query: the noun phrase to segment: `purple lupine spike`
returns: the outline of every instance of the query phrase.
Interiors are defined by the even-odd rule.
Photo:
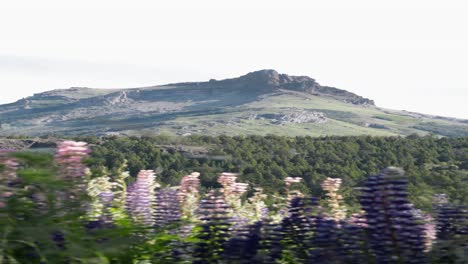
[[[320,215],[315,218],[314,229],[314,234],[311,241],[311,249],[309,253],[308,263],[343,263],[344,256],[341,256],[339,253],[340,244],[339,237],[339,229],[338,222],[333,218],[321,215]]]
[[[468,251],[468,207],[459,205],[454,205],[449,203],[445,203],[439,207],[437,211],[436,234],[437,239],[433,251],[436,257],[437,263],[466,263],[466,254]]]
[[[128,188],[126,198],[126,203],[127,209],[134,220],[137,222],[147,226],[151,226],[154,225],[154,218],[155,190],[154,190],[156,185],[155,180],[155,175],[153,170],[141,170],[137,176],[137,180]]]
[[[282,227],[280,224],[266,220],[262,221],[260,233],[260,245],[254,260],[252,263],[265,263],[270,264],[277,263],[281,257],[282,251],[283,251],[282,242],[284,235]]]
[[[380,172],[378,175],[369,177],[362,191],[360,202],[366,214],[369,233],[369,241],[377,262],[384,263],[402,262],[409,263],[426,263],[424,235],[423,226],[418,220],[414,213],[412,204],[409,203],[407,191],[407,182],[403,170],[391,167]]]
[[[244,231],[246,227],[249,223],[249,219],[236,214],[229,219],[229,220],[232,224],[231,226],[231,230],[232,236],[242,236]]]
[[[257,222],[251,225],[241,225],[226,243],[222,255],[223,259],[227,261],[227,263],[264,263],[254,259],[257,254],[257,252],[260,248],[261,232],[262,222]]]
[[[201,200],[198,212],[200,220],[202,221],[201,230],[198,235],[200,242],[196,244],[194,254],[194,259],[193,263],[216,263],[221,258],[220,254],[229,236],[230,217],[228,216],[229,212],[229,207],[226,203],[223,195],[212,191],[208,193],[206,198]]]
[[[155,217],[155,223],[157,226],[161,226],[175,222],[180,220],[181,216],[180,205],[177,198],[177,191],[169,188],[165,188],[158,191],[156,195],[155,212],[154,219]]]
[[[440,194],[434,194],[433,197],[433,202],[432,204],[435,211],[436,209],[436,211],[445,205],[449,203],[449,200],[447,195],[443,193],[438,193]]]
[[[284,241],[289,245],[293,246],[295,250],[294,251],[295,258],[300,262],[306,262],[308,254],[308,244],[311,238],[312,234],[313,224],[310,222],[311,218],[307,216],[308,206],[306,202],[311,201],[300,197],[294,197],[290,202],[288,209],[288,216],[283,219],[281,224],[284,232]]]
[[[366,235],[368,231],[367,228],[367,222],[365,217],[363,213],[356,214],[350,214],[349,218],[343,220],[340,224],[340,230],[339,235],[340,245],[339,252],[344,258],[345,263],[366,263],[369,259],[369,253],[368,251],[369,247],[367,243],[367,239]]]

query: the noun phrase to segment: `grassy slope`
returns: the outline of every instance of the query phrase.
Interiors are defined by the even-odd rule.
[[[293,136],[302,135],[318,136],[323,135],[374,135],[378,136],[407,135],[413,133],[425,134],[429,132],[412,128],[416,124],[427,121],[450,124],[454,123],[443,120],[413,117],[397,111],[391,113],[375,107],[365,107],[349,104],[335,100],[311,95],[289,93],[278,96],[271,96],[250,104],[238,107],[233,111],[223,114],[198,116],[194,117],[180,117],[170,122],[170,127],[147,129],[139,132],[144,133],[151,133],[156,129],[160,132],[178,133],[183,134],[181,127],[191,127],[192,131],[209,135],[224,134],[230,135],[241,134],[276,134]],[[247,116],[252,113],[260,114],[284,112],[293,109],[299,109],[320,111],[325,112],[330,121],[324,124],[308,123],[281,125],[274,125],[265,120],[248,120]],[[386,129],[366,127],[365,123],[384,125]],[[231,120],[237,121],[228,125],[226,124]],[[127,131],[131,134],[135,132]]]
[[[64,126],[56,126],[52,128],[40,123],[43,118],[28,115],[14,123],[3,124],[4,133],[0,130],[0,135],[21,134],[38,135],[52,132],[70,134],[91,134],[110,131],[121,132],[131,135],[151,134],[165,132],[179,134],[194,133],[212,135],[225,134],[229,135],[244,134],[273,134],[293,136],[302,135],[318,136],[325,135],[373,135],[380,136],[405,135],[416,133],[423,135],[432,132],[439,135],[460,136],[468,136],[468,124],[413,114],[402,111],[388,110],[370,106],[360,106],[346,103],[334,99],[296,92],[285,91],[279,93],[261,97],[256,101],[235,107],[230,107],[218,109],[207,109],[195,114],[176,112],[163,121],[154,116],[149,112],[140,112],[137,119],[116,112],[111,116],[99,116],[82,117]],[[256,114],[272,114],[293,112],[299,110],[304,110],[324,112],[329,121],[323,124],[311,123],[276,125],[266,120],[250,120],[249,116]],[[71,99],[88,98],[107,94],[116,90],[86,89],[78,88],[74,91],[64,90],[51,91],[48,95],[67,97]],[[59,98],[52,100],[46,98],[32,101],[30,105],[37,109],[57,106],[67,100]],[[149,110],[144,103],[139,103],[141,107]]]

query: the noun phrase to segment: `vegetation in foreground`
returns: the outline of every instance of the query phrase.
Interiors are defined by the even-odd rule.
[[[262,190],[238,181],[238,174],[222,173],[216,179],[220,187],[200,192],[200,173],[192,173],[183,177],[178,187],[160,187],[152,170],[140,170],[133,181],[121,168],[112,175],[92,175],[83,162],[89,153],[86,143],[67,141],[60,144],[54,157],[44,154],[2,152],[0,218],[2,237],[0,247],[0,263],[466,263],[467,244],[467,210],[463,206],[450,203],[444,194],[435,195],[432,215],[416,209],[408,200],[408,181],[401,169],[388,168],[363,180],[359,197],[360,211],[352,214],[343,203],[342,180],[338,178],[325,178],[319,185],[326,195],[322,200],[301,193],[303,178],[290,176],[283,178],[282,196],[271,197],[274,206],[268,207]]]

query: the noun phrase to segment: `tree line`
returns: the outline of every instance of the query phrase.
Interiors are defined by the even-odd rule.
[[[430,136],[386,137],[357,136],[341,137],[332,136],[315,138],[311,137],[257,136],[219,136],[215,137],[198,135],[183,137],[174,137],[162,135],[139,137],[84,137],[78,138],[94,145],[88,164],[96,175],[115,172],[125,166],[133,177],[142,169],[151,169],[160,171],[158,178],[163,185],[176,186],[185,174],[195,171],[200,172],[201,187],[205,191],[218,187],[217,175],[222,172],[240,173],[239,180],[247,182],[252,186],[262,187],[267,195],[284,194],[283,181],[286,177],[300,177],[304,180],[296,187],[305,194],[319,197],[325,195],[319,184],[328,177],[343,179],[342,193],[349,208],[357,208],[359,188],[368,176],[375,174],[382,168],[391,166],[403,168],[408,176],[409,184],[409,197],[416,207],[431,212],[432,195],[445,192],[454,203],[468,204],[468,138],[438,138]]]

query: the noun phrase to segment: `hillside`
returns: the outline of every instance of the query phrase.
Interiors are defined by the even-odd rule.
[[[442,136],[468,136],[468,120],[432,116],[410,112],[384,109],[375,106],[374,101],[344,90],[321,85],[309,77],[280,74],[273,70],[261,70],[236,78],[203,82],[191,82],[130,89],[97,89],[76,87],[68,89],[54,90],[37,94],[10,104],[0,105],[0,135],[25,135],[34,136],[47,134],[70,135],[112,135],[116,134],[133,135],[141,135],[167,133],[182,135],[196,134],[219,135],[255,134],[302,135],[318,136],[323,135],[408,135],[413,133],[424,134],[431,133]]]

